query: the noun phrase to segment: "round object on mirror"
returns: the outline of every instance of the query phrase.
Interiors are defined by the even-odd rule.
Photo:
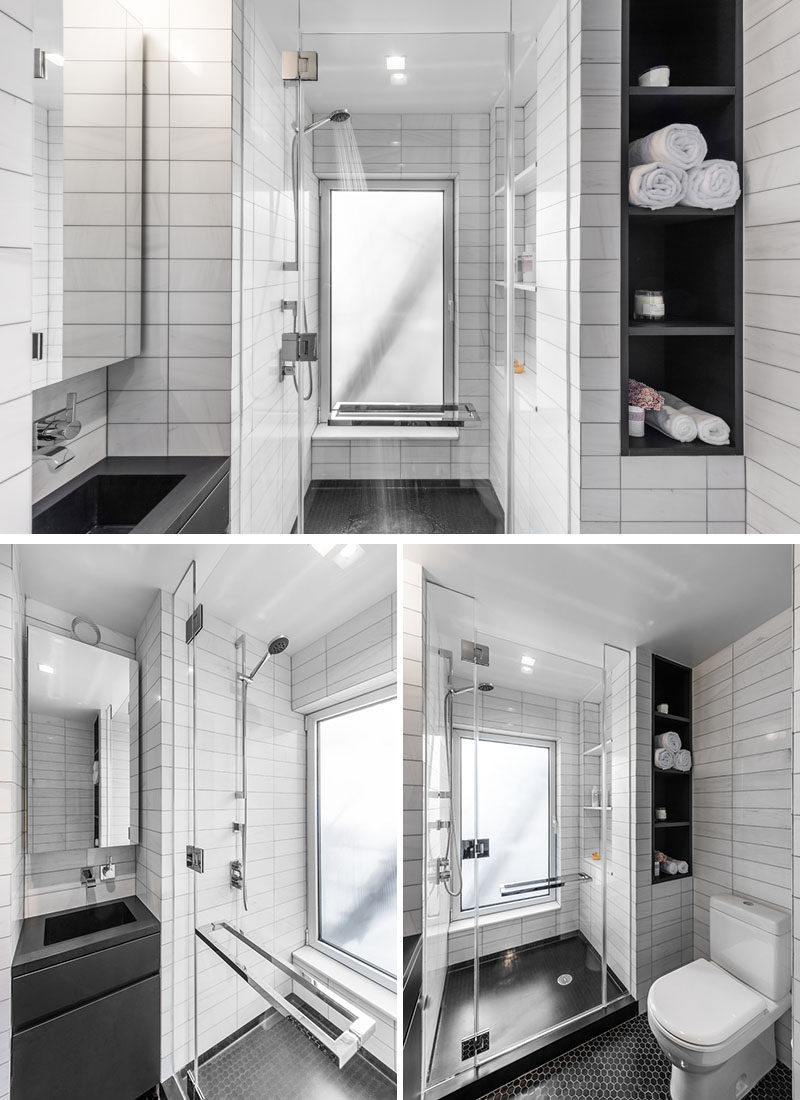
[[[101,632],[98,626],[90,620],[84,617],[76,616],[72,621],[71,628],[71,632],[74,638],[79,641],[93,646],[97,646],[101,639]]]

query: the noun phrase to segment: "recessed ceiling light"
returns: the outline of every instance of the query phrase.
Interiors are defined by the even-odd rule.
[[[523,655],[521,659],[521,665],[524,667],[533,668],[536,662],[535,658],[528,655]]]
[[[398,86],[407,84],[407,75],[403,72],[392,72],[390,78],[390,84]]]
[[[52,666],[44,664],[38,664],[38,670],[44,674],[53,675],[55,670]]]
[[[343,546],[334,557],[333,559],[339,567],[343,569],[348,568],[365,555],[365,550],[359,544],[349,543]]]
[[[405,70],[406,60],[405,56],[399,55],[386,56],[386,67],[388,71],[401,71]]]
[[[317,552],[320,556],[325,557],[329,555],[333,551],[337,544],[335,541],[318,541],[310,544],[312,549]]]

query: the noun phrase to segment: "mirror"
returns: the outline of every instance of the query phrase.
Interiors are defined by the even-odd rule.
[[[28,852],[33,853],[57,852],[91,848],[124,846],[138,842],[139,790],[138,732],[139,692],[138,663],[126,657],[35,627],[27,628],[27,704]]]
[[[33,387],[41,387],[133,357],[141,351],[143,27],[115,0],[34,0],[35,79],[34,84]]]

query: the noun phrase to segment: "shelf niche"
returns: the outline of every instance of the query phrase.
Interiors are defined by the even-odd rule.
[[[689,875],[652,875],[653,884],[691,877],[692,867],[692,772],[664,771],[656,767],[652,762],[652,804],[651,809],[653,853],[660,850],[674,859],[685,860],[689,865]],[[673,729],[680,734],[683,749],[692,750],[692,670],[660,656],[652,655],[652,686],[653,712],[651,721],[653,754],[655,754],[655,736]],[[664,807],[667,812],[667,821],[656,821],[656,807]],[[654,708],[663,703],[668,705],[669,713],[660,713]]]
[[[733,208],[717,211],[678,206],[658,211],[632,206],[628,200],[628,143],[674,122],[697,124],[709,144],[708,158],[735,160],[743,180],[743,125],[742,0],[680,0],[660,9],[642,0],[623,0],[621,159],[621,454],[626,455],[743,455],[743,200]],[[632,377],[725,419],[731,430],[730,444],[719,448],[696,440],[684,445],[646,425],[644,438],[629,437],[627,429],[628,380]],[[633,320],[633,300],[636,289],[658,289],[665,295],[666,323],[652,326]],[[657,64],[670,66],[669,88],[639,88],[638,75]]]

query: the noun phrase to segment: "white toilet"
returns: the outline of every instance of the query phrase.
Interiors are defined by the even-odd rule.
[[[670,1094],[673,1100],[739,1100],[776,1064],[774,1024],[790,1007],[791,971],[791,917],[788,911],[738,896],[723,893],[710,898],[710,961],[697,960],[656,980],[648,993],[648,1017],[651,1030],[672,1065]]]

